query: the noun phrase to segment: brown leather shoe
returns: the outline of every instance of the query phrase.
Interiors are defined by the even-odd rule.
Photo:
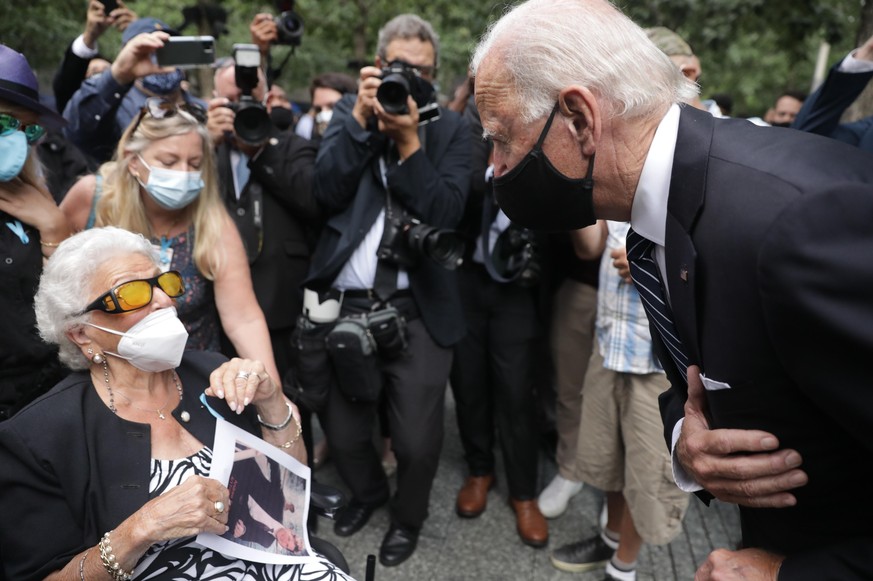
[[[493,475],[488,475],[484,476],[469,476],[458,494],[456,504],[456,510],[459,516],[466,518],[475,518],[482,514],[486,508],[488,491],[493,487],[495,479]]]
[[[511,499],[510,503],[516,514],[517,530],[522,541],[527,545],[538,548],[545,546],[548,540],[548,524],[538,507],[536,499],[526,500]]]

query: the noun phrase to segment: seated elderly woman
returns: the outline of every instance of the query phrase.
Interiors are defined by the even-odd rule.
[[[161,273],[158,254],[144,237],[111,226],[82,232],[62,242],[45,268],[35,300],[39,330],[45,341],[58,345],[61,359],[75,372],[0,426],[0,510],[5,524],[0,529],[0,551],[6,579],[188,579],[203,578],[245,580],[350,579],[326,560],[294,565],[257,564],[230,558],[199,545],[194,538],[201,532],[224,534],[227,530],[229,491],[221,483],[208,477],[216,420],[198,398],[205,393],[210,407],[233,424],[259,437],[304,462],[298,412],[258,360],[226,359],[217,354],[184,350],[187,334],[175,313],[174,302],[185,291],[178,272]]]

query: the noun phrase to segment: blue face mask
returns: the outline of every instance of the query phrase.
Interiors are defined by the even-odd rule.
[[[199,195],[204,185],[200,171],[187,172],[150,167],[141,156],[137,156],[150,173],[146,184],[137,178],[139,182],[160,206],[169,210],[176,210],[184,208],[193,202]]]
[[[16,131],[8,135],[0,136],[0,182],[7,182],[17,177],[21,171],[26,161],[29,149],[24,131]]]
[[[178,69],[169,73],[163,73],[153,74],[142,77],[141,81],[144,88],[150,92],[159,95],[168,95],[174,92],[180,88],[182,80],[184,80],[184,74],[182,70]]]

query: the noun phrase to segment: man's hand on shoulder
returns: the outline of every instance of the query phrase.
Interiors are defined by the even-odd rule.
[[[776,581],[780,567],[784,557],[758,549],[745,549],[737,551],[730,551],[723,549],[719,549],[712,552],[696,572],[695,581]]]
[[[720,500],[745,506],[763,508],[780,508],[796,505],[796,497],[788,491],[806,484],[808,479],[806,473],[798,468],[802,460],[798,452],[788,449],[779,449],[779,441],[771,434],[760,430],[710,429],[704,413],[705,406],[704,389],[697,366],[689,366],[688,371],[688,395],[681,432],[675,447],[675,454],[681,465],[695,481]]]

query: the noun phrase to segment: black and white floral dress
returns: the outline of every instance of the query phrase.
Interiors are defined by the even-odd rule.
[[[197,543],[194,536],[153,545],[138,563],[134,571],[134,580],[139,581],[176,580],[205,581],[355,581],[326,559],[300,564],[286,565],[254,563],[227,557]],[[155,497],[180,484],[191,475],[208,476],[213,454],[207,446],[188,458],[174,460],[151,459],[150,496]]]

